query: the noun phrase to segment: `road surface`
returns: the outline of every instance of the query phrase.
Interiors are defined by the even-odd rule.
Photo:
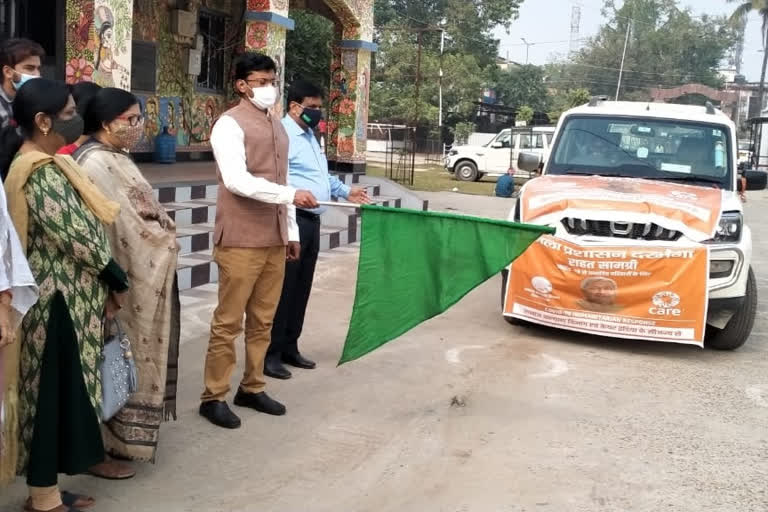
[[[208,287],[186,297],[178,421],[164,426],[156,465],[140,465],[133,481],[109,482],[82,476],[62,479],[64,488],[95,495],[98,512],[224,511],[229,512],[448,512],[709,511],[767,511],[768,451],[768,300],[763,300],[753,337],[741,351],[722,353],[685,346],[603,339],[545,329],[511,327],[499,315],[499,278],[492,278],[447,312],[359,361],[336,368],[353,300],[357,250],[349,248],[322,255],[301,348],[320,364],[315,371],[296,370],[292,381],[269,381],[268,393],[287,404],[288,415],[276,418],[237,408],[244,426],[232,432],[216,428],[197,416],[203,361],[215,288]],[[510,200],[444,193],[426,195],[434,209],[505,217]],[[768,298],[768,224],[760,220],[768,204],[768,191],[751,195],[748,207],[758,251],[756,266],[762,297]],[[0,496],[0,510],[20,510],[25,491],[21,481]]]

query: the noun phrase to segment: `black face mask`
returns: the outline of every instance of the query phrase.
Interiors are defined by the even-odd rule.
[[[83,134],[84,126],[84,120],[79,114],[75,114],[70,120],[62,120],[58,118],[53,119],[52,126],[52,131],[62,136],[65,140],[65,144],[69,145],[75,142]]]
[[[323,118],[322,110],[308,107],[303,107],[303,111],[300,117],[301,119],[309,128],[314,129],[319,123]]]

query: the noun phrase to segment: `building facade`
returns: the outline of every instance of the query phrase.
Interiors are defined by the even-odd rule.
[[[4,37],[21,36],[35,39],[46,47],[45,74],[72,83],[87,81],[130,90],[139,97],[146,119],[145,132],[137,154],[151,155],[156,137],[165,131],[175,137],[179,159],[201,159],[210,157],[209,136],[214,122],[235,100],[232,93],[231,66],[234,58],[244,50],[262,52],[277,62],[280,85],[283,89],[286,33],[295,27],[290,15],[291,9],[309,9],[334,21],[337,36],[333,46],[330,92],[328,97],[326,150],[331,168],[341,171],[360,171],[364,169],[367,128],[371,54],[377,49],[373,41],[373,0],[1,0],[0,5],[0,28]]]

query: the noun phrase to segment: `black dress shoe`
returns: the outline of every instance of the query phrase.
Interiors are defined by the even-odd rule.
[[[226,402],[222,401],[208,401],[201,403],[199,410],[199,414],[207,419],[213,424],[224,428],[233,429],[239,428],[241,425],[241,419],[231,411]]]
[[[282,362],[289,365],[299,368],[304,369],[313,369],[316,367],[316,363],[308,359],[297,353],[298,354],[284,354],[282,357]]]
[[[283,365],[279,358],[273,357],[266,357],[264,365],[264,374],[269,377],[285,380],[290,379],[292,376],[291,372]]]
[[[251,393],[239,389],[234,400],[234,404],[241,407],[247,407],[267,414],[279,416],[285,414],[286,410],[285,406],[269,397],[265,392]]]

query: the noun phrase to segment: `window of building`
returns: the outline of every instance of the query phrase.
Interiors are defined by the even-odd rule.
[[[199,15],[199,34],[203,37],[201,72],[197,79],[198,88],[214,91],[223,91],[226,83],[225,71],[226,41],[226,20],[225,16],[202,10]]]

